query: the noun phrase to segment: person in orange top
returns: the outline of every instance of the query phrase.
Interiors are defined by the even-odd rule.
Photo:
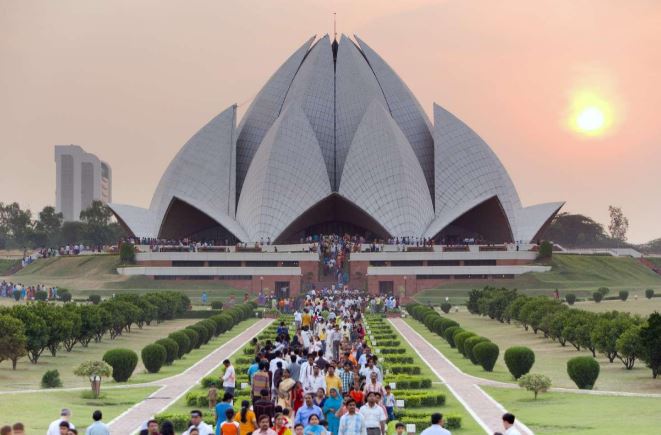
[[[360,390],[360,386],[359,383],[354,382],[353,388],[351,392],[349,394],[350,397],[355,400],[358,407],[363,405],[364,401],[364,393]]]
[[[246,435],[255,431],[257,426],[255,413],[250,408],[250,402],[247,400],[243,400],[241,404],[241,409],[239,413],[235,415],[234,420],[239,423],[239,427],[240,435]]]
[[[230,408],[225,411],[226,419],[225,421],[221,423],[219,434],[223,435],[240,435],[240,424],[234,420],[235,414],[234,409]]]

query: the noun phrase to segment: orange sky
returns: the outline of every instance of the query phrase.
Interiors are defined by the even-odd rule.
[[[607,225],[607,205],[621,205],[630,221],[629,239],[637,243],[661,236],[661,118],[661,1],[515,0],[495,1],[278,0],[268,1],[64,0],[52,1],[6,0],[0,2],[0,144],[3,165],[0,171],[0,202],[17,201],[36,210],[55,201],[53,144],[78,144],[110,163],[113,169],[113,201],[147,206],[161,174],[184,142],[213,116],[235,102],[246,105],[285,58],[312,35],[332,32],[332,11],[338,12],[338,32],[361,35],[402,76],[429,114],[435,101],[466,121],[492,146],[510,173],[524,204],[566,199],[565,211],[584,213]],[[582,90],[594,91],[611,103],[615,114],[614,124],[607,136],[584,138],[566,128],[566,118],[573,94]]]

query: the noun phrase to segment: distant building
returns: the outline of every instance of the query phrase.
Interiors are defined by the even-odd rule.
[[[80,212],[89,207],[94,200],[99,200],[105,203],[111,202],[112,186],[112,172],[110,166],[93,154],[85,152],[79,145],[55,145],[56,176],[56,211],[62,213],[65,221],[79,221]]]

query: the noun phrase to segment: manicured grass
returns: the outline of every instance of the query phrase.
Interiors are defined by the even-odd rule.
[[[661,289],[661,276],[656,274],[633,258],[602,256],[554,255],[551,264],[552,268],[550,272],[524,274],[513,279],[485,280],[462,280],[452,281],[435,289],[426,290],[416,294],[415,299],[421,303],[429,303],[440,304],[446,297],[450,297],[453,304],[463,303],[469,291],[473,288],[479,288],[489,285],[521,289],[522,293],[533,295],[541,294],[550,295],[557,287],[563,295],[569,292],[575,293],[579,298],[589,297],[598,288],[604,286],[614,289],[640,292],[647,288]]]
[[[417,332],[421,335],[433,346],[437,349],[449,360],[463,372],[478,377],[485,378],[505,382],[514,382],[513,378],[502,360],[501,354],[497,363],[492,372],[485,372],[480,365],[473,365],[471,361],[458,352],[456,348],[452,349],[446,341],[436,334],[431,332],[420,322],[408,316],[404,321]]]
[[[143,400],[159,388],[157,387],[144,387],[113,389],[104,389],[102,384],[101,391],[103,398],[99,399],[83,399],[80,391],[57,391],[53,390],[43,393],[21,393],[0,395],[0,399],[4,405],[0,419],[0,424],[12,424],[16,422],[21,422],[25,425],[27,434],[46,433],[49,424],[59,417],[60,411],[64,406],[72,410],[72,422],[80,434],[84,434],[87,426],[91,424],[93,411],[99,409],[103,414],[103,421],[107,423],[137,403]]]
[[[130,277],[117,274],[115,269],[119,264],[119,259],[117,255],[87,255],[83,256],[59,257],[39,260],[10,277],[4,279],[29,285],[44,284],[50,286],[56,286],[69,289],[75,297],[85,298],[92,294],[97,294],[103,297],[110,297],[115,293],[127,291],[134,293],[142,293],[158,290],[177,290],[187,295],[195,305],[201,303],[201,296],[203,291],[207,291],[208,301],[221,300],[234,296],[237,301],[241,300],[246,292],[228,286],[225,282],[212,280],[196,282],[172,280],[154,280],[148,277],[140,276]]]
[[[488,338],[499,346],[500,354],[493,373],[489,373],[476,366],[465,368],[469,362],[459,355],[457,350],[444,347],[436,347],[447,357],[467,373],[484,378],[508,381],[507,376],[508,371],[503,360],[504,351],[511,346],[528,346],[535,352],[535,364],[530,372],[545,374],[551,378],[554,387],[577,388],[566,372],[566,361],[576,356],[592,356],[589,351],[578,351],[568,343],[564,348],[558,343],[544,338],[542,333],[536,334],[513,324],[506,324],[476,315],[472,315],[462,308],[459,312],[453,312],[443,315],[456,321],[465,329]],[[652,379],[651,370],[638,361],[633,370],[625,370],[623,365],[616,359],[612,364],[604,357],[597,353],[601,371],[595,389],[606,391],[615,391],[661,393],[661,379]],[[424,325],[412,319],[408,319],[409,324],[420,332],[425,330]],[[434,344],[441,338],[428,331],[423,335]]]
[[[661,427],[661,417],[658,398],[599,396],[592,396],[570,393],[543,393],[534,401],[532,393],[523,390],[487,387],[483,389],[507,409],[518,417],[532,430],[537,434],[564,434],[581,435],[658,434]]]
[[[596,312],[618,311],[627,312],[634,314],[638,314],[645,317],[656,311],[661,312],[661,298],[646,299],[644,294],[644,290],[634,292],[630,292],[629,297],[627,301],[615,300],[605,300],[599,303],[592,301],[578,302],[572,307],[584,310]],[[617,295],[618,289],[612,289],[608,296]]]
[[[40,381],[44,371],[58,369],[64,387],[73,387],[88,386],[88,381],[84,379],[73,375],[73,370],[82,362],[88,360],[100,360],[105,352],[110,349],[119,347],[132,349],[139,355],[144,346],[168,335],[172,332],[199,321],[199,319],[179,319],[170,321],[166,321],[158,325],[144,326],[142,330],[134,326],[131,333],[125,333],[112,341],[107,334],[100,343],[91,342],[86,349],[77,344],[70,353],[60,349],[56,357],[52,357],[46,349],[36,365],[29,362],[27,357],[20,359],[16,370],[11,370],[11,363],[7,361],[0,362],[0,390],[6,391],[10,390],[33,389],[40,388]],[[145,372],[141,361],[136,368],[136,373]],[[189,354],[186,360],[180,362],[188,363],[189,358],[192,364],[193,358]],[[236,327],[232,330],[240,331],[241,327]],[[112,379],[105,384],[113,384]]]
[[[214,350],[238,335],[257,322],[258,319],[251,318],[245,320],[234,326],[231,330],[211,339],[208,344],[202,345],[199,349],[195,349],[181,359],[177,360],[170,366],[163,366],[159,372],[155,374],[148,373],[141,364],[136,369],[132,377],[130,378],[129,383],[137,383],[148,382],[164,378],[178,374],[189,368]]]
[[[9,272],[9,270],[15,266],[20,263],[20,260],[10,259],[0,259],[0,276],[4,275]]]

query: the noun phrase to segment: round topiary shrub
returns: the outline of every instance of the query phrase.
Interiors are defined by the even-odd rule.
[[[66,289],[59,289],[58,292],[59,299],[63,302],[70,302],[72,298],[72,296],[70,292]]]
[[[57,388],[62,387],[62,383],[59,376],[59,371],[55,369],[56,370],[49,370],[44,373],[41,380],[41,384],[42,388]]]
[[[198,348],[202,345],[207,343],[209,341],[210,337],[207,328],[198,323],[195,324],[187,326],[187,329],[191,329],[197,332],[199,337],[198,342],[197,348]]]
[[[444,331],[444,338],[453,349],[455,347],[455,343],[453,338],[455,331],[460,330],[464,331],[458,326],[451,326]]]
[[[141,352],[141,356],[143,364],[149,373],[158,373],[165,362],[167,356],[167,352],[165,347],[157,343],[153,343],[148,345],[143,348]]]
[[[170,365],[179,357],[178,353],[179,347],[176,341],[170,338],[164,338],[156,341],[155,343],[160,345],[164,347],[166,351],[166,357],[164,363],[166,365]]]
[[[117,382],[126,382],[132,374],[138,362],[138,355],[133,351],[129,349],[118,348],[116,349],[112,349],[108,351],[103,355],[102,360],[111,366],[113,369],[112,377]]]
[[[594,387],[600,371],[599,363],[592,356],[582,356],[580,357],[575,357],[567,361],[567,372],[569,376],[575,383],[579,389],[586,389],[590,390]]]
[[[622,301],[626,301],[628,299],[629,293],[628,291],[624,290],[620,290],[619,293],[619,297]]]
[[[475,358],[485,371],[490,372],[492,371],[498,358],[499,352],[499,347],[494,343],[486,341],[478,343],[473,347],[472,352]]]
[[[178,347],[177,357],[180,358],[187,353],[192,349],[191,345],[191,341],[187,334],[180,330],[169,334],[168,338],[172,339],[177,343]]]
[[[645,291],[645,295],[647,299],[652,299],[654,297],[655,291],[652,289],[646,289]]]
[[[221,310],[223,306],[223,302],[219,301],[212,301],[211,304],[211,308],[215,310]]]
[[[611,290],[607,287],[601,287],[596,291],[602,294],[602,296],[606,296],[610,291]]]
[[[486,337],[476,336],[475,337],[471,337],[467,339],[464,343],[464,356],[471,360],[472,363],[476,365],[480,363],[476,358],[472,351],[476,344],[489,341]]]
[[[234,323],[233,318],[230,316],[226,314],[222,314],[218,317],[221,321],[221,333],[229,330],[233,327]]]
[[[441,322],[441,336],[444,336],[445,330],[451,327],[455,326],[459,326],[459,324],[455,321],[451,319],[443,318]]]
[[[210,319],[207,319],[200,321],[199,324],[206,328],[210,339],[217,335],[216,332],[216,323],[212,320]]]
[[[467,339],[477,335],[472,332],[468,331],[465,331],[455,336],[455,342],[457,349],[461,354],[465,356],[464,348],[464,344]]]
[[[448,302],[442,302],[440,306],[441,310],[445,313],[449,313],[452,307],[452,305]]]
[[[38,301],[46,301],[48,298],[48,292],[42,290],[38,290],[35,294],[35,299]]]
[[[570,293],[565,296],[566,301],[568,305],[572,305],[575,303],[576,299],[576,295],[572,293]]]
[[[601,302],[604,296],[601,292],[598,291],[593,293],[593,300],[597,303]]]
[[[507,349],[504,355],[504,360],[508,368],[508,369],[515,379],[519,379],[523,375],[529,372],[535,361],[535,354],[530,348],[522,346],[515,346]]]
[[[97,305],[99,304],[101,300],[101,296],[100,295],[92,294],[93,295],[89,295],[88,299],[92,304]]]
[[[199,333],[195,330],[190,327],[188,327],[182,330],[189,338],[191,343],[190,350],[199,348],[200,347],[202,343],[201,342]]]
[[[452,335],[452,341],[454,344],[454,346],[451,346],[456,348],[456,345],[457,339],[460,333],[466,332],[463,328],[459,327],[457,330],[456,329]]]

